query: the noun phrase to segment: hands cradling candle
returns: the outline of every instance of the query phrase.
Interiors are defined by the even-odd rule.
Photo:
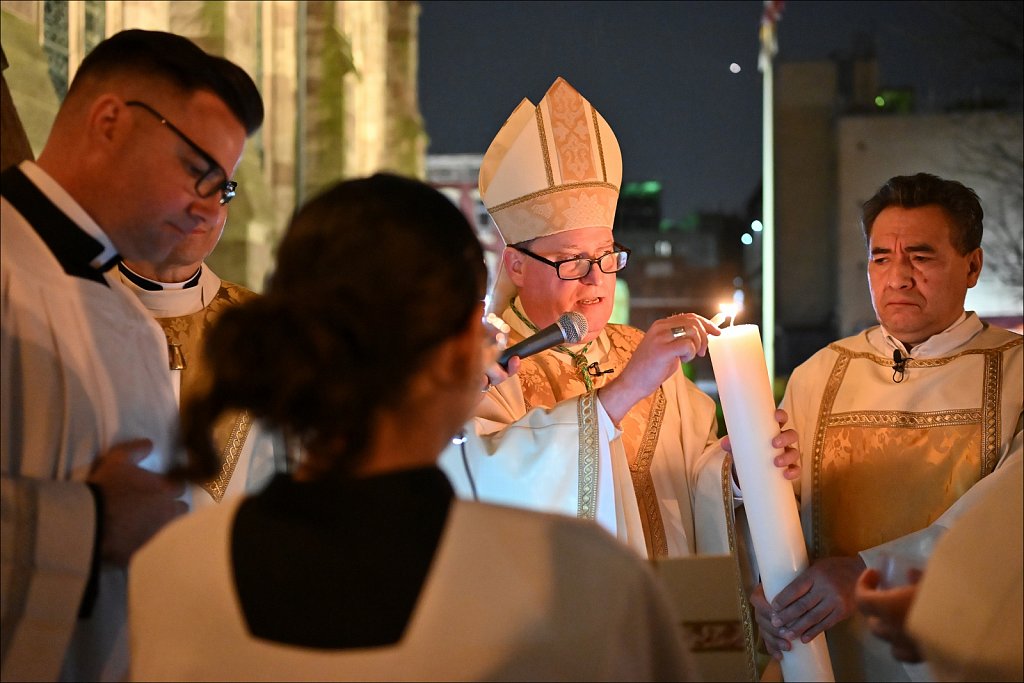
[[[797,447],[799,438],[797,433],[794,429],[781,430],[789,420],[787,413],[781,409],[777,409],[774,414],[774,419],[779,425],[781,432],[771,440],[771,446],[776,449],[783,449],[782,453],[773,457],[772,462],[774,466],[783,470],[782,474],[785,479],[793,481],[798,480],[801,472],[800,461],[800,453]],[[730,438],[727,434],[722,438],[721,447],[728,452],[732,454],[732,444]],[[733,471],[733,479],[738,482],[734,464]]]

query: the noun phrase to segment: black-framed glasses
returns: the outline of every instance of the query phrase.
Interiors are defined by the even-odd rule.
[[[208,164],[208,168],[196,181],[195,188],[196,194],[202,198],[207,198],[218,192],[221,192],[220,205],[226,205],[236,196],[237,182],[228,179],[227,173],[211,155],[204,150],[151,106],[140,101],[127,101],[125,106],[135,106],[143,109],[151,114],[192,148],[192,150]]]
[[[612,274],[622,270],[626,266],[631,250],[615,242],[613,251],[594,258],[579,257],[557,261],[551,261],[523,247],[516,245],[510,245],[516,250],[539,261],[555,268],[559,278],[563,280],[576,280],[586,277],[590,272],[593,265],[597,264],[601,271],[607,274]]]

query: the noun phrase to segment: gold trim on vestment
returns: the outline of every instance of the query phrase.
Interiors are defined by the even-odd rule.
[[[986,476],[994,470],[997,461],[1000,444],[1001,428],[1001,403],[1000,398],[1002,393],[1001,376],[1002,352],[986,353],[985,371],[983,395],[982,466],[982,477]],[[1016,343],[1020,344],[1021,340],[1017,338]]]
[[[592,123],[601,166],[602,180],[607,182],[607,174],[603,149],[597,112],[591,107]]]
[[[978,481],[992,472],[998,460],[1001,440],[1001,377],[1002,354],[1009,349],[1022,343],[1020,337],[995,348],[968,349],[947,357],[918,360],[907,359],[907,369],[941,367],[957,359],[971,355],[984,355],[982,405],[977,409],[964,409],[923,412],[870,410],[833,414],[832,409],[852,359],[866,360],[885,367],[893,367],[894,361],[874,353],[850,351],[836,342],[828,346],[838,355],[830,373],[820,404],[813,441],[811,463],[812,471],[811,550],[812,558],[821,557],[823,550],[822,525],[822,471],[828,429],[832,427],[872,427],[906,429],[925,429],[937,427],[980,425],[981,439],[977,477]]]
[[[904,411],[866,411],[854,413],[842,413],[829,416],[827,426],[874,426],[895,427],[915,429],[938,426],[976,424],[980,423],[982,419],[982,410],[950,410],[921,413],[915,413]]]
[[[553,172],[551,164],[546,136],[544,121],[541,107],[537,107],[535,110],[538,132],[541,145],[548,187],[552,187],[554,184]],[[495,208],[489,209],[491,213],[504,207],[505,203]]]
[[[247,411],[241,411],[238,415],[231,430],[230,435],[222,451],[222,466],[217,478],[201,485],[211,496],[215,502],[220,503],[225,494],[236,466],[252,423],[251,417]]]
[[[812,539],[811,546],[813,558],[820,557],[820,541],[819,537],[821,506],[817,504],[820,495],[821,483],[821,463],[824,452],[824,443],[828,425],[826,417],[831,414],[832,407],[849,365],[852,356],[841,347],[831,345],[838,354],[836,361],[829,376],[819,409],[812,450]]]
[[[183,405],[202,385],[206,371],[204,367],[205,360],[201,353],[206,331],[225,310],[257,295],[242,287],[228,282],[222,282],[221,286],[208,304],[201,310],[191,314],[156,319],[165,332],[169,346],[177,346],[181,356],[181,401]],[[251,417],[245,412],[230,411],[214,425],[212,437],[215,447],[220,449],[222,460],[220,471],[215,479],[202,485],[215,501],[220,502],[229,484],[251,426]]]
[[[596,516],[599,452],[599,433],[596,406],[596,392],[590,392],[581,396],[578,405],[578,418],[580,431],[578,465],[578,518],[594,520]]]
[[[530,201],[539,197],[558,192],[567,191],[583,188],[591,187],[607,189],[617,192],[618,188],[609,183],[600,181],[584,181],[586,182],[567,183],[546,188],[500,204],[488,210],[492,215],[498,212],[516,205]]]
[[[658,440],[667,402],[663,388],[660,385],[653,395],[653,400],[648,415],[647,426],[634,460],[628,464],[641,518],[649,559],[668,556],[667,540],[658,500],[650,470],[651,463]]]
[[[1024,343],[1024,339],[1016,338],[998,347],[990,348],[967,349],[951,356],[923,359],[907,358],[903,360],[907,368],[913,368],[938,367],[949,363],[966,355],[993,354],[1001,354],[1013,347]],[[896,364],[893,359],[882,356],[872,352],[856,352],[848,349],[837,342],[833,342],[827,346],[836,353],[846,355],[853,359],[866,359],[882,366],[892,367]]]
[[[732,478],[733,461],[731,453],[726,452],[721,471],[721,488],[724,507],[729,551],[733,558],[734,574],[746,652],[746,663],[749,681],[758,681],[756,655],[758,640],[750,603],[745,590],[739,547],[736,536],[735,501],[733,491]]]

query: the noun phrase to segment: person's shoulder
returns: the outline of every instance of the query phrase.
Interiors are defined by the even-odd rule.
[[[990,348],[1001,348],[1004,350],[1010,350],[1015,349],[1016,353],[1020,353],[1022,348],[1022,341],[1024,337],[1020,334],[988,323],[984,323],[984,327],[975,340],[978,345]]]
[[[836,340],[819,349],[808,358],[794,368],[787,383],[787,387],[802,385],[805,381],[817,382],[834,364],[839,355],[845,353],[877,353],[869,343],[867,335],[873,328],[869,329],[847,337]]]
[[[511,541],[546,546],[551,556],[563,559],[572,558],[572,564],[587,563],[579,566],[600,566],[616,571],[642,566],[634,552],[613,537],[602,527],[590,521],[553,513],[542,512],[487,503],[467,501],[456,501],[462,523],[488,530],[491,534],[501,534]],[[522,556],[517,551],[514,556]]]
[[[258,294],[242,285],[221,279],[221,288],[233,301],[240,302],[246,301],[258,297]]]
[[[871,345],[868,337],[877,326],[831,342],[820,348],[798,367],[817,364],[823,361],[831,361],[839,354],[845,352],[853,353],[872,352],[877,353]]]
[[[131,565],[133,571],[138,567],[141,572],[146,567],[159,571],[171,565],[190,564],[210,557],[210,552],[218,547],[219,539],[229,533],[239,505],[243,498],[239,497],[217,505],[212,505],[187,514],[172,521],[155,534],[132,558]]]

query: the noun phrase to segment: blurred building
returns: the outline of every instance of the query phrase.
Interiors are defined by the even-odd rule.
[[[883,88],[878,85],[877,66],[871,47],[863,42],[852,51],[828,61],[779,63],[776,68],[775,102],[776,188],[776,368],[782,376],[826,343],[875,324],[866,279],[867,252],[859,223],[860,205],[891,176],[928,172],[962,182],[978,191],[985,210],[985,264],[979,285],[968,293],[967,308],[992,321],[1012,328],[1020,325],[1024,311],[1022,240],[1024,200],[1024,118],[1019,111],[973,109],[966,111],[918,113],[913,91],[903,88]]]
[[[45,1],[1,0],[0,39],[10,66],[4,73],[35,154],[39,153],[65,91],[84,55],[102,39],[125,28],[166,30],[188,37],[207,50],[235,61],[253,77],[263,96],[267,114],[262,129],[249,142],[236,176],[241,189],[231,208],[224,236],[209,261],[221,276],[259,290],[270,267],[277,242],[296,205],[337,180],[387,170],[423,178],[426,141],[417,100],[418,2],[361,2],[350,0],[303,2],[120,0]]]

